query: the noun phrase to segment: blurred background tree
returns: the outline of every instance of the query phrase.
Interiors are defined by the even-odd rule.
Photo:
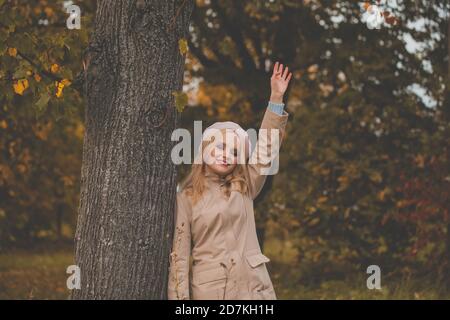
[[[76,218],[76,209],[78,205],[82,139],[84,130],[82,119],[84,108],[82,96],[71,86],[76,76],[82,69],[82,62],[83,51],[87,44],[88,29],[92,16],[87,14],[82,17],[83,29],[71,31],[66,28],[67,14],[62,1],[6,1],[0,1],[0,146],[1,150],[0,167],[0,249],[6,249],[11,245],[30,246],[37,240],[57,240],[72,239]],[[95,4],[87,1],[82,6],[86,12],[93,12]]]

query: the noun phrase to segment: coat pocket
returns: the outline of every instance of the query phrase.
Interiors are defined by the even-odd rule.
[[[258,253],[254,254],[246,256],[246,258],[251,267],[255,268],[260,265],[260,264],[269,262],[270,260],[270,259],[261,253]]]
[[[196,272],[193,273],[193,283],[198,284],[196,285],[201,285],[205,283],[211,282],[213,281],[226,279],[226,274],[224,268],[221,266],[222,267],[202,271]]]
[[[192,289],[193,300],[220,300],[224,299],[226,286],[227,277],[225,271],[225,269],[221,266],[220,268],[216,268],[197,272],[193,272]]]
[[[249,276],[250,290],[253,292],[258,292],[272,288],[272,284],[267,270],[266,263],[271,260],[260,252],[257,253],[254,253],[246,255],[246,260],[250,267],[249,272]]]

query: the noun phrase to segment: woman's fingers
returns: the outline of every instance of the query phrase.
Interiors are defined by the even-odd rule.
[[[274,66],[273,70],[273,74],[274,76],[277,72],[278,74],[278,68],[279,64],[278,61],[277,61]]]
[[[288,72],[288,68],[286,65],[286,69],[285,67],[284,72],[282,76],[282,79],[286,81],[287,80]]]
[[[286,82],[289,82],[292,76],[292,73],[289,73],[288,78],[287,76]]]
[[[289,82],[292,76],[292,72],[289,72],[289,68],[287,66],[284,68],[283,64],[281,64],[277,61],[274,66],[273,71],[273,75],[277,77],[279,76],[281,79],[287,82]]]

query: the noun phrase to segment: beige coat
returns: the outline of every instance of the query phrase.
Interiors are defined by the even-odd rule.
[[[265,160],[255,164],[246,164],[250,179],[250,195],[245,195],[237,191],[232,191],[228,199],[223,190],[222,180],[219,176],[208,173],[205,177],[207,188],[199,201],[193,206],[188,196],[182,191],[177,193],[175,228],[169,270],[168,299],[213,299],[217,300],[226,299],[277,299],[266,265],[270,260],[261,251],[256,232],[253,201],[262,188],[267,176],[259,174],[262,164],[268,161],[266,152],[260,152],[259,159]],[[261,128],[268,129],[269,134],[263,135],[260,131],[256,150],[265,151],[265,146],[271,148],[270,129],[278,129],[282,139],[288,117],[287,111],[281,116],[266,108]],[[258,157],[257,152],[253,152],[252,157]],[[192,268],[190,268],[190,260],[192,256]]]

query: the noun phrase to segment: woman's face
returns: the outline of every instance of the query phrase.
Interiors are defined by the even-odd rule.
[[[229,174],[236,168],[237,164],[237,159],[239,147],[239,140],[236,134],[229,132],[218,136],[219,138],[212,142],[205,151],[207,159],[206,164],[207,166],[212,172],[221,176],[225,176]],[[210,155],[208,158],[208,154]]]

